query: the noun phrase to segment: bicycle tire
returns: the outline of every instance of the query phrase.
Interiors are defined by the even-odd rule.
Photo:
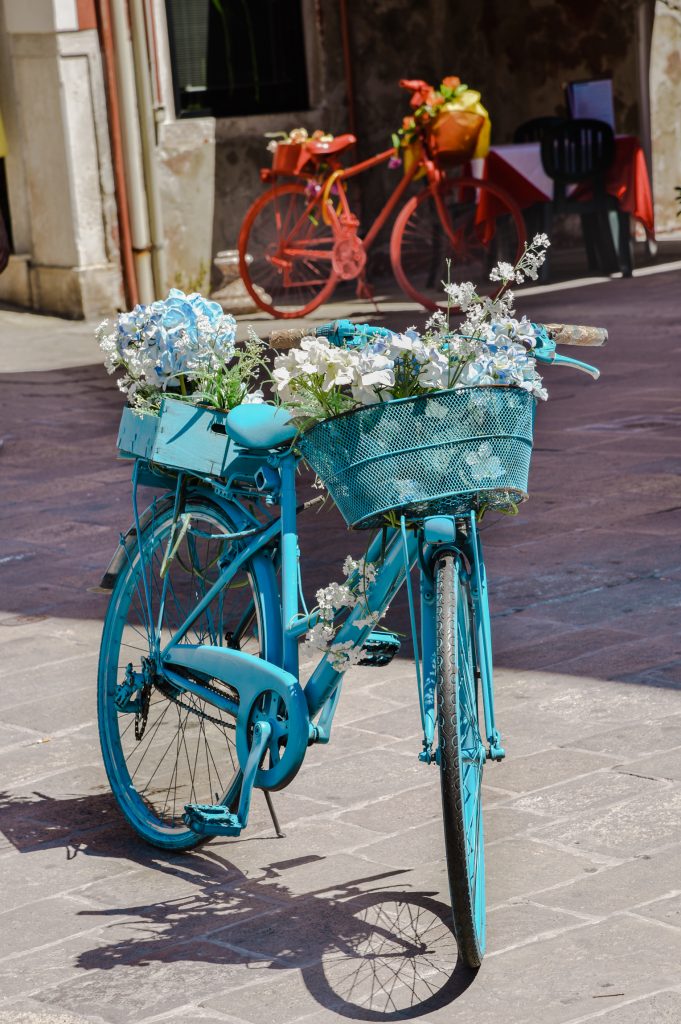
[[[390,255],[393,272],[400,287],[408,296],[430,310],[447,309],[441,282],[447,277],[447,259],[451,259],[451,270],[454,281],[471,280],[477,283],[482,293],[491,267],[500,259],[514,264],[522,253],[526,235],[522,212],[513,199],[501,187],[473,178],[445,178],[437,187],[437,200],[433,187],[427,187],[407,201],[396,218],[391,235]],[[499,212],[491,221],[493,233],[488,240],[482,238],[475,216],[483,193]],[[488,289],[492,293],[499,290],[497,285]]]
[[[125,818],[145,841],[164,849],[187,850],[203,840],[181,821],[185,803],[218,803],[224,798],[239,769],[232,721],[228,713],[186,691],[180,697],[158,676],[148,685],[148,712],[139,741],[136,735],[142,717],[115,704],[129,664],[138,672],[149,654],[148,615],[143,572],[148,580],[152,606],[152,619],[159,620],[160,566],[166,550],[173,516],[172,507],[161,505],[158,515],[152,515],[142,534],[145,564],[136,545],[118,576],[104,623],[98,673],[98,720],[102,755],[112,792]],[[277,620],[276,585],[272,563],[265,555],[256,555],[186,633],[186,642],[236,646],[267,658],[273,645],[268,639]],[[228,541],[218,536],[236,528],[222,507],[201,497],[189,500],[185,508],[196,528],[210,534],[211,540],[187,531],[169,568],[168,597],[163,615],[161,644],[180,628],[187,614],[220,571],[216,559],[228,553]],[[224,684],[213,683],[223,693]]]
[[[306,316],[330,297],[338,280],[332,268],[331,255],[335,239],[331,228],[323,219],[320,195],[309,196],[304,185],[296,182],[274,186],[259,196],[247,212],[240,230],[238,244],[240,274],[249,295],[263,311],[282,319]],[[299,241],[305,244],[307,256],[298,258],[285,247]],[[316,260],[308,254],[318,249],[321,257]]]
[[[485,753],[480,734],[472,610],[468,583],[461,574],[459,558],[449,554],[438,559],[435,569],[437,646],[436,675],[438,710],[438,742],[447,868],[455,934],[462,959],[471,968],[480,967],[485,950],[485,892],[484,839],[481,798],[482,771]]]

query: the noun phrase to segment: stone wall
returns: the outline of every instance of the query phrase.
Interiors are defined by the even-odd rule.
[[[659,234],[681,234],[681,218],[677,215],[680,208],[675,193],[675,186],[681,186],[681,3],[668,0],[656,3],[650,80],[651,92],[651,122],[654,141],[653,154],[653,183],[655,198],[656,227]]]
[[[480,5],[467,5],[451,0],[372,0],[348,0],[359,157],[365,157],[390,145],[390,135],[408,110],[407,95],[396,86],[400,77],[421,78],[434,82],[453,72],[481,92],[492,117],[494,142],[510,142],[515,127],[526,119],[563,110],[563,83],[573,79],[613,75],[618,129],[639,134],[640,79],[637,60],[637,0],[526,0],[523,4],[489,0]],[[269,162],[262,133],[302,124],[338,132],[348,129],[338,0],[320,0],[307,4],[306,15],[317,39],[314,55],[318,91],[311,112],[217,121],[216,194],[213,250],[235,246],[241,217],[261,188],[257,169]],[[382,169],[368,173],[362,180],[363,215],[375,215],[398,173]]]

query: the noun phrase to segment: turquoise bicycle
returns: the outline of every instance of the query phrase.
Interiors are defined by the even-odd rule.
[[[373,625],[405,583],[409,598],[423,739],[418,759],[439,768],[448,872],[455,933],[463,961],[477,968],[485,952],[485,879],[481,784],[485,762],[505,757],[495,718],[487,585],[478,521],[481,507],[523,498],[531,449],[535,400],[519,388],[489,387],[436,393],[436,406],[422,396],[370,407],[326,421],[299,437],[282,408],[244,404],[226,414],[165,398],[160,416],[137,415],[125,409],[119,435],[120,452],[133,459],[133,525],[122,538],[102,583],[112,593],[103,631],[98,680],[98,711],[102,752],[111,788],[124,816],[142,838],[167,850],[187,850],[213,835],[237,836],[246,827],[253,788],[263,790],[279,833],[270,793],[292,783],[311,744],[328,744],[344,678],[336,660],[326,653],[301,687],[298,644],[319,616],[304,605],[296,522],[303,510],[296,494],[296,470],[302,454],[321,475],[349,525],[376,528],[365,558],[377,568],[364,602],[345,613],[335,640],[359,652],[361,665],[386,665],[399,649],[399,637]],[[572,365],[597,376],[595,368],[557,354],[555,341],[602,345],[606,332],[588,328],[551,327],[540,331],[537,360]],[[340,321],[318,329],[337,343],[349,344],[355,334],[381,331]],[[427,451],[432,481],[415,480],[415,451]],[[160,492],[143,512],[138,507],[138,487],[154,487]],[[411,579],[418,574],[419,613]],[[377,452],[365,449],[369,438],[380,441]],[[500,490],[499,471],[508,474]]]

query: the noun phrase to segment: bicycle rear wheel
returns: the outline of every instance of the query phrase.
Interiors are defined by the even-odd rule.
[[[478,284],[481,292],[495,293],[499,286],[488,283],[488,273],[500,259],[514,264],[524,250],[525,230],[521,209],[503,190],[491,184],[472,178],[443,179],[437,187],[437,197],[433,188],[426,188],[406,202],[396,219],[391,236],[391,262],[397,282],[405,293],[428,309],[447,309],[442,284],[447,275],[447,259],[451,260],[452,279],[456,281],[470,280]]]
[[[458,557],[446,555],[438,559],[435,567],[437,634],[436,681],[437,687],[439,750],[446,858],[455,933],[461,957],[470,967],[479,968],[485,951],[485,889],[484,840],[481,795],[482,774],[485,756],[479,725],[476,665],[473,635],[473,614],[468,582],[464,579]]]
[[[161,611],[162,578],[160,572],[172,526],[173,512],[167,505],[151,518],[142,535],[143,559],[136,546],[117,579],[104,624],[98,676],[98,715],[102,755],[112,791],[126,819],[145,840],[165,849],[186,850],[202,840],[181,821],[185,803],[221,803],[240,772],[235,741],[235,716],[185,689],[177,689],[158,671],[154,637],[160,620],[160,649],[179,629],[235,552],[223,535],[235,529],[222,508],[201,497],[187,502],[185,512],[190,515],[189,526],[169,566],[166,603]],[[266,658],[268,654],[268,636],[276,620],[275,581],[271,559],[256,555],[217,596],[182,637],[181,642],[229,646]],[[221,697],[230,699],[238,710],[238,694],[223,682],[201,679]]]
[[[310,196],[302,184],[289,183],[276,186],[263,193],[249,209],[241,227],[238,243],[240,274],[248,292],[261,309],[278,318],[289,318],[308,315],[332,294],[337,281],[331,263],[334,241],[332,229],[323,219],[319,195]]]

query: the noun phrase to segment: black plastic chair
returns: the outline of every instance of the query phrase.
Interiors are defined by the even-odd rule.
[[[515,130],[512,141],[516,144],[531,143],[539,143],[548,131],[560,127],[566,119],[558,116],[544,116],[531,119],[519,125]],[[545,208],[546,202],[536,202],[522,211],[525,223],[527,237],[531,238],[538,232],[544,229],[544,225],[549,217]],[[543,266],[540,272],[540,280],[544,281],[548,275]]]
[[[546,133],[550,130],[560,127],[564,123],[565,119],[558,116],[545,116],[535,118],[527,121],[518,126],[515,130],[513,137],[513,142],[517,144],[521,143],[540,142]]]
[[[604,122],[588,119],[576,119],[562,124],[546,131],[541,141],[541,157],[544,171],[554,182],[554,201],[545,208],[545,231],[549,236],[553,214],[576,213],[580,214],[589,267],[607,273],[619,268],[624,276],[632,276],[632,259],[629,215],[620,210],[617,200],[605,191],[605,177],[614,157],[615,143],[613,130]],[[573,198],[567,194],[567,185],[588,185],[592,196],[587,199]]]

